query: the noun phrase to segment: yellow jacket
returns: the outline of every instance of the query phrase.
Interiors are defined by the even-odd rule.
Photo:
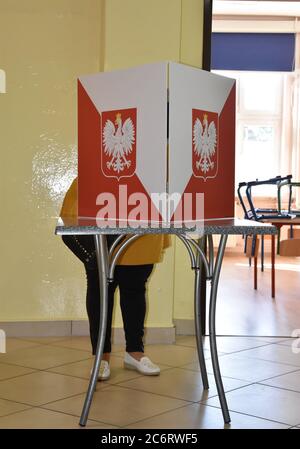
[[[120,257],[118,261],[118,265],[141,265],[159,263],[162,259],[164,249],[171,245],[171,240],[169,235],[146,235],[138,239],[128,246],[127,248]],[[64,199],[61,210],[60,215],[62,219],[67,218],[77,218],[78,212],[77,204],[78,194],[77,178],[75,178],[67,192]]]

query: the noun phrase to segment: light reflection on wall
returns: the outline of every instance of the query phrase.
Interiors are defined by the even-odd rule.
[[[0,69],[0,93],[6,93],[6,74],[4,70],[2,69]]]
[[[59,141],[59,133],[52,134],[48,133],[40,134],[40,143],[37,150],[32,159],[32,193],[40,197],[39,207],[43,209],[43,202],[41,196],[41,189],[46,196],[52,200],[53,206],[53,212],[56,214],[59,207],[68,188],[73,180],[77,175],[77,145],[73,144],[65,145]],[[47,200],[47,208],[49,214],[49,204]]]

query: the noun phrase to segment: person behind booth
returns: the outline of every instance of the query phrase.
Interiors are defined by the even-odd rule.
[[[170,237],[166,235],[148,235],[142,237],[130,244],[120,257],[115,268],[114,281],[108,286],[108,308],[107,325],[103,355],[97,380],[107,380],[110,376],[110,365],[112,318],[114,302],[114,294],[117,287],[119,287],[120,295],[120,303],[126,342],[126,350],[124,360],[124,368],[136,370],[143,375],[160,375],[160,368],[151,361],[144,353],[143,339],[144,335],[144,325],[146,310],[146,285],[154,265],[162,260],[164,249],[170,246]],[[94,239],[93,235],[63,235],[62,239],[66,246],[83,262],[86,274],[87,283],[86,302],[87,313],[89,321],[90,336],[93,356],[95,355],[97,345],[100,319],[99,284],[99,278]],[[60,215],[62,219],[77,218],[77,199],[78,195],[77,178],[75,178],[65,196],[62,206]],[[107,235],[108,248],[117,236],[113,235]]]

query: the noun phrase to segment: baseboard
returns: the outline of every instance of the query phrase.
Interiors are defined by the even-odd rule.
[[[72,321],[32,321],[34,322],[26,321],[21,321],[17,322],[0,322],[0,329],[4,330],[7,337],[41,337],[72,336]]]
[[[171,344],[175,343],[175,327],[146,327],[145,330],[145,336],[144,338],[145,344]],[[89,335],[88,321],[72,321],[72,335],[77,336]],[[124,332],[123,328],[115,327],[117,328],[113,328],[112,335],[112,340],[114,344],[119,344],[123,345],[125,343]]]
[[[76,321],[45,321],[23,322],[0,322],[0,329],[4,331],[7,337],[52,337],[85,336],[89,336],[89,326],[87,320],[80,320]],[[150,327],[145,329],[145,344],[171,344],[175,343],[175,327]],[[112,337],[113,344],[124,344],[125,342],[123,328],[113,328]]]
[[[176,335],[195,335],[195,324],[194,319],[174,319],[174,325],[176,329]]]

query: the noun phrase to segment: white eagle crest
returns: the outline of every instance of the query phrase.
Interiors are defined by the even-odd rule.
[[[122,118],[119,112],[116,116],[115,125],[111,120],[107,120],[104,127],[103,134],[104,150],[105,154],[112,158],[106,164],[108,169],[112,168],[115,172],[119,173],[124,170],[124,167],[130,168],[131,161],[125,158],[132,152],[132,146],[135,140],[135,134],[134,125],[130,117],[126,119],[122,126]],[[117,130],[115,127],[117,124]]]
[[[216,127],[214,121],[211,121],[208,126],[207,114],[204,114],[203,121],[203,127],[199,118],[196,119],[194,124],[193,131],[193,137],[194,151],[199,159],[196,163],[196,168],[201,170],[205,175],[209,170],[214,169],[214,163],[210,158],[215,154],[217,141],[217,134]]]

